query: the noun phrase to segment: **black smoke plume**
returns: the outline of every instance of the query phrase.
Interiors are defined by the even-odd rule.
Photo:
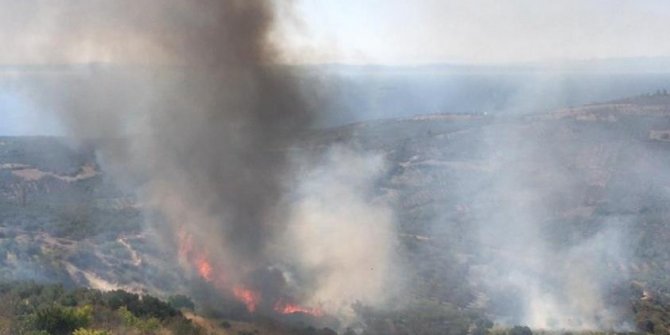
[[[125,139],[122,146],[108,146],[102,156],[112,169],[134,180],[145,180],[149,206],[171,223],[173,237],[181,230],[187,230],[216,263],[250,267],[262,266],[267,262],[266,241],[280,231],[285,220],[276,208],[280,195],[280,183],[286,167],[285,148],[310,125],[312,114],[296,88],[293,76],[277,64],[278,49],[271,37],[280,6],[269,1],[201,0],[86,1],[65,0],[54,2],[34,2],[34,14],[25,14],[22,25],[41,32],[57,49],[49,60],[76,62],[86,55],[106,55],[108,63],[84,66],[73,73],[64,86],[62,80],[40,83],[36,96],[44,107],[59,114],[69,134],[79,138]],[[34,27],[49,24],[49,31]]]

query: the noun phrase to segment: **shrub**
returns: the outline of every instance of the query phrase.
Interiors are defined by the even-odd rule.
[[[110,335],[110,333],[106,331],[89,329],[79,328],[72,333],[72,335]]]
[[[90,306],[86,306],[75,308],[56,306],[50,306],[39,310],[35,314],[33,323],[35,328],[39,330],[43,330],[53,335],[69,335],[76,329],[85,327],[89,324],[91,319],[92,309]]]
[[[139,295],[120,290],[116,290],[105,293],[104,299],[106,303],[109,307],[113,309],[117,309],[121,307],[125,307],[130,309],[131,307],[136,305],[139,299]]]
[[[172,307],[176,309],[187,309],[192,310],[196,307],[195,306],[192,300],[188,297],[184,295],[173,295],[168,298],[168,304]]]
[[[159,320],[153,317],[146,319],[141,319],[136,316],[125,307],[121,307],[118,311],[119,315],[123,321],[124,325],[128,327],[134,328],[138,330],[144,334],[149,333],[153,333],[160,329],[161,325]]]
[[[515,326],[509,331],[509,335],[533,335],[533,334],[530,328],[526,326]]]
[[[143,295],[136,306],[128,306],[129,310],[131,310],[136,316],[141,317],[154,317],[163,320],[169,317],[177,315],[178,311],[168,304],[155,297],[147,295]]]

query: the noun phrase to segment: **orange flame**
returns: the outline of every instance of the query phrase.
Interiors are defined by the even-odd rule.
[[[319,317],[323,316],[323,312],[317,308],[312,308],[301,306],[296,304],[284,303],[280,301],[275,305],[274,310],[279,313],[284,314],[290,314],[301,313],[310,315],[315,317]]]
[[[251,290],[241,287],[235,287],[233,290],[235,297],[246,305],[247,310],[252,313],[255,311],[260,300],[260,294]]]
[[[211,265],[207,259],[203,256],[202,256],[198,258],[197,262],[197,266],[198,272],[203,279],[209,282],[213,280],[212,275],[213,269]]]
[[[193,243],[193,236],[181,229],[178,234],[179,246],[178,253],[180,258],[195,268],[200,276],[205,280],[209,282],[213,280],[214,271],[213,267],[204,253],[201,253],[195,250]]]
[[[177,236],[179,245],[178,252],[180,259],[184,261],[197,271],[200,277],[206,281],[211,283],[218,289],[224,291],[230,290],[230,286],[227,285],[222,275],[219,271],[221,268],[213,266],[206,253],[195,246],[193,239],[194,236],[180,229]],[[235,286],[232,290],[234,297],[245,305],[247,310],[251,313],[255,312],[261,300],[261,293],[241,286]],[[301,313],[317,317],[325,315],[320,309],[301,306],[296,304],[288,303],[282,300],[278,300],[274,306],[274,311],[283,314],[290,314]]]

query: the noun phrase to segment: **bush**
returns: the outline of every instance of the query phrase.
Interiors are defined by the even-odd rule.
[[[178,311],[168,304],[155,297],[147,295],[144,295],[136,306],[127,306],[134,314],[139,317],[153,317],[158,319],[163,320],[178,314]]]
[[[91,320],[92,308],[88,306],[73,308],[58,306],[52,306],[38,310],[34,317],[34,321],[33,322],[35,329],[43,330],[53,335],[69,335],[76,329],[88,326]]]
[[[134,328],[140,331],[142,334],[153,333],[160,329],[161,325],[159,320],[153,317],[146,319],[141,319],[136,316],[125,307],[121,307],[118,311],[119,315],[123,321],[125,326]]]
[[[89,329],[80,328],[76,330],[75,330],[72,335],[110,335],[110,333],[106,331]]]
[[[191,321],[182,317],[174,317],[169,319],[167,323],[166,327],[171,330],[173,335],[198,335],[202,334],[201,330],[198,326],[194,325]]]
[[[172,307],[176,309],[187,309],[192,310],[196,307],[195,306],[192,300],[188,297],[184,295],[173,295],[168,298],[168,304]]]
[[[167,303],[149,295],[141,296],[123,291],[117,291],[104,293],[91,289],[66,290],[61,285],[41,285],[30,282],[0,283],[0,295],[2,318],[0,325],[0,334],[49,335],[109,335],[118,333],[139,334],[147,335],[152,334],[201,335],[203,330],[186,318]]]
[[[130,308],[130,306],[135,306],[139,300],[139,296],[137,294],[133,294],[122,290],[115,290],[106,293],[104,297],[105,302],[109,307],[113,309],[117,309],[121,307],[125,307]]]
[[[162,320],[177,315],[178,311],[174,309],[171,305],[152,296],[147,295],[141,296],[121,290],[117,290],[106,293],[105,300],[107,305],[112,309],[117,309],[124,307],[131,312],[134,316],[141,317],[154,317]]]
[[[509,331],[509,335],[533,335],[531,330],[529,327],[525,326],[515,326]]]

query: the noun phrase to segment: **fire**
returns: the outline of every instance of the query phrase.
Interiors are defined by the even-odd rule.
[[[212,275],[213,270],[211,265],[208,260],[204,257],[199,257],[197,261],[197,266],[198,272],[203,279],[209,282],[213,280]]]
[[[198,244],[194,242],[192,235],[180,229],[178,236],[178,253],[181,260],[185,262],[192,268],[197,271],[198,275],[206,281],[210,283],[220,291],[230,292],[231,288],[230,283],[226,281],[221,270],[220,264],[212,264],[207,253],[197,247]],[[234,297],[245,305],[248,312],[253,313],[257,310],[262,298],[260,292],[248,288],[238,284],[231,289]],[[292,303],[289,303],[280,298],[274,305],[273,309],[276,313],[285,314],[291,314],[300,313],[310,315],[316,317],[320,317],[325,314],[318,308],[311,308]]]
[[[323,316],[323,312],[317,308],[312,308],[301,306],[296,304],[284,303],[280,301],[275,305],[274,310],[279,313],[284,314],[288,314],[301,313],[310,315],[315,317],[319,317]]]
[[[193,242],[193,236],[181,229],[178,233],[178,239],[179,245],[178,252],[179,258],[195,268],[200,276],[205,280],[209,282],[213,281],[214,271],[213,267],[205,254],[195,250]]]
[[[260,300],[260,294],[251,290],[241,287],[236,287],[233,289],[233,293],[236,298],[245,304],[248,311],[252,313],[255,311]]]

